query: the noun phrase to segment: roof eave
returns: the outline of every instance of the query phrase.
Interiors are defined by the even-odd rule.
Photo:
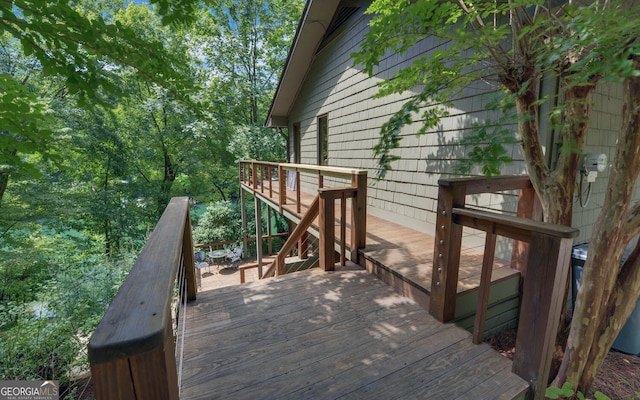
[[[314,59],[315,54],[338,7],[340,0],[325,0],[319,1],[307,0],[303,13],[278,83],[277,88],[273,97],[265,124],[268,127],[284,127],[288,126],[289,113]]]

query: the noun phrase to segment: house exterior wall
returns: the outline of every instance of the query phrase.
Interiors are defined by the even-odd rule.
[[[622,86],[618,84],[607,83],[599,85],[594,96],[592,117],[584,149],[585,153],[603,153],[607,155],[608,167],[603,173],[599,173],[597,179],[592,185],[591,195],[586,207],[581,207],[577,193],[574,205],[573,220],[573,226],[580,229],[580,234],[573,243],[580,243],[588,241],[599,213],[604,202],[606,188],[611,172],[611,164],[616,152],[617,135],[620,131],[622,119],[621,115],[622,103]],[[640,182],[629,182],[630,185],[634,185],[634,198],[637,202],[640,198]],[[583,191],[587,192],[587,185],[586,180],[583,184]],[[576,192],[580,189],[578,185]],[[582,195],[586,197],[586,192]]]
[[[328,165],[369,170],[368,212],[373,215],[390,220],[429,234],[433,233],[438,190],[437,183],[441,177],[452,177],[455,161],[465,157],[465,149],[454,142],[470,131],[472,123],[484,120],[491,115],[483,107],[492,90],[488,84],[480,83],[468,88],[438,127],[421,136],[415,136],[420,127],[419,120],[402,130],[400,148],[394,152],[402,158],[392,164],[393,168],[382,181],[375,181],[376,162],[372,149],[377,143],[381,126],[398,110],[411,93],[389,96],[378,99],[371,98],[377,91],[376,83],[392,75],[400,68],[410,63],[413,58],[434,48],[433,40],[426,39],[403,57],[390,53],[382,60],[375,76],[370,78],[354,65],[350,54],[358,50],[368,27],[369,17],[363,15],[366,4],[336,33],[332,41],[318,52],[289,116],[289,133],[295,123],[300,125],[301,163],[317,164],[318,116],[328,115]],[[594,117],[585,148],[587,152],[606,153],[610,161],[615,151],[615,139],[620,122],[621,87],[612,84],[599,87],[594,100]],[[575,205],[574,226],[582,229],[578,241],[586,241],[602,204],[608,169],[592,186],[591,200],[586,208]],[[515,211],[516,201],[515,194],[468,196],[468,204],[504,211]],[[526,173],[518,145],[514,145],[510,153],[515,162],[503,168],[502,174],[515,174]],[[548,147],[553,146],[550,136]]]

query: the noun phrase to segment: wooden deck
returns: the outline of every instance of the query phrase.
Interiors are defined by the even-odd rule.
[[[404,295],[411,298],[428,310],[431,287],[434,236],[426,234],[387,220],[367,214],[367,227],[366,248],[360,251],[366,261],[359,261],[363,266]],[[458,295],[461,299],[468,296],[466,309],[472,309],[473,298],[480,282],[482,259],[482,248],[470,248],[463,251],[460,263],[458,286]],[[315,196],[302,190],[300,193],[301,205],[299,214],[296,208],[296,191],[287,189],[287,201],[283,208],[285,216],[297,223],[305,213]],[[519,272],[503,261],[496,260],[492,274],[492,283],[508,286],[508,290],[519,285]],[[272,208],[279,209],[279,182],[274,180],[271,184],[271,193],[268,189],[269,183],[265,181],[259,184],[255,194]],[[517,313],[517,299],[511,299],[513,304],[509,307],[514,310],[511,314],[514,319]],[[469,312],[462,307],[458,318],[465,318]],[[347,220],[347,247],[349,247],[349,239],[350,221]],[[253,188],[242,185],[248,189]]]
[[[424,309],[363,270],[353,268],[336,272],[306,271],[266,280],[201,292],[197,300],[188,305],[180,398],[185,399],[258,399],[333,399],[340,398],[365,399],[416,398],[441,399],[506,399],[521,398],[528,387],[527,383],[511,372],[511,362],[485,345],[473,345],[468,332],[451,324],[441,324],[431,317]]]

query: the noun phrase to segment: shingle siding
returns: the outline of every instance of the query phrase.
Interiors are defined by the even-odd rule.
[[[383,181],[375,182],[376,164],[372,149],[377,143],[381,126],[398,110],[411,94],[389,96],[379,99],[371,98],[377,91],[376,83],[391,76],[414,58],[433,48],[434,40],[427,39],[403,57],[389,52],[381,61],[375,77],[370,78],[354,66],[350,54],[358,50],[368,22],[361,9],[333,41],[326,45],[316,56],[289,117],[290,128],[296,123],[300,123],[301,137],[301,163],[317,164],[317,116],[328,114],[329,146],[329,165],[365,169],[369,170],[369,183],[368,204],[370,213],[385,218],[389,218],[424,232],[433,233],[437,195],[437,180],[443,176],[452,177],[454,164],[467,156],[466,150],[455,142],[470,132],[474,122],[481,122],[492,115],[483,108],[491,89],[486,83],[478,82],[466,89],[463,97],[455,101],[449,116],[442,119],[437,128],[416,137],[421,122],[417,117],[414,125],[402,128],[400,148],[393,152],[402,158],[392,164],[393,169]],[[621,90],[619,85],[608,84],[600,86],[594,98],[593,119],[587,141],[586,152],[605,152],[611,160],[615,151],[615,137],[620,125]],[[575,206],[575,226],[581,229],[580,241],[587,239],[603,198],[608,170],[594,183],[590,204],[585,209]],[[516,201],[514,192],[503,195],[469,196],[468,204],[498,210],[515,211]],[[514,145],[509,147],[514,162],[503,169],[505,174],[517,174],[526,172],[519,147]],[[515,135],[517,127],[512,126]]]

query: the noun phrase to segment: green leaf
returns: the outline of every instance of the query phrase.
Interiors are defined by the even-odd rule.
[[[603,393],[599,391],[596,391],[594,394],[595,399],[598,400],[611,400],[611,398]],[[640,397],[639,393],[636,393],[636,397]]]
[[[573,388],[573,384],[569,382],[565,382],[561,388],[555,386],[551,386],[547,388],[545,392],[545,396],[551,399],[571,398],[576,394]]]

